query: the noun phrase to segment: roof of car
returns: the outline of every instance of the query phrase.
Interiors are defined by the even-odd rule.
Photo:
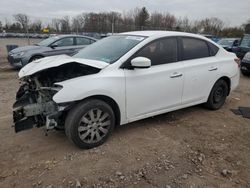
[[[57,35],[55,36],[60,38],[69,37],[84,37],[94,40],[98,40],[96,39],[88,36],[82,35],[68,34],[64,34],[66,35]]]
[[[160,31],[152,30],[154,31],[149,30],[147,31],[137,31],[121,33],[121,34],[132,35],[144,36],[148,37],[157,36],[185,36],[196,37],[205,38],[204,36],[190,33],[183,32],[171,31]]]

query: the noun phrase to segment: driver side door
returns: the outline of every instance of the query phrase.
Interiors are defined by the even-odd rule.
[[[51,46],[55,45],[55,47],[51,47],[51,50],[45,55],[51,56],[55,55],[59,55],[63,54],[70,55],[70,56],[74,54],[74,47],[75,49],[74,41],[74,37],[67,37],[60,39],[53,43]]]
[[[126,95],[127,117],[129,121],[135,120],[150,116],[159,114],[167,111],[167,109],[171,109],[181,105],[182,92],[183,88],[183,72],[182,63],[178,61],[178,51],[177,38],[173,37],[159,39],[148,44],[131,57],[129,61],[136,57],[145,57],[151,59],[151,67],[142,69],[143,68],[125,69],[126,87]]]

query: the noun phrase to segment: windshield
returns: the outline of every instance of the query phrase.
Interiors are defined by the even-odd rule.
[[[234,40],[232,39],[223,39],[219,41],[218,42],[219,45],[224,45],[229,46],[233,45]]]
[[[103,61],[111,64],[118,60],[121,57],[138,44],[143,40],[145,39],[145,37],[137,36],[119,35],[115,35],[117,36],[111,36],[103,39],[95,43],[90,45],[77,53],[74,57],[87,59]]]
[[[245,35],[242,40],[240,46],[241,47],[250,47],[250,35]]]
[[[57,36],[53,36],[55,37],[46,38],[48,39],[43,40],[36,45],[43,46],[48,46],[52,43],[59,39],[59,37]]]

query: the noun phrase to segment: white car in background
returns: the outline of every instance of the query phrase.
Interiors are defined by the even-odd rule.
[[[40,127],[45,125],[47,130],[52,129],[65,129],[66,134],[79,148],[92,148],[100,145],[106,141],[115,126],[124,124],[152,116],[187,107],[203,103],[210,109],[215,110],[221,108],[230,92],[239,84],[239,59],[232,53],[228,52],[210,40],[202,36],[188,33],[160,31],[140,31],[119,34],[105,38],[87,47],[72,57],[64,55],[43,58],[26,65],[18,74],[23,83],[17,93],[16,102],[13,107],[13,114],[16,132],[34,127]]]

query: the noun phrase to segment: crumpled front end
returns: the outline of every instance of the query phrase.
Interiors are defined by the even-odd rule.
[[[17,132],[35,127],[40,127],[46,125],[46,129],[51,129],[51,128],[63,126],[59,124],[58,118],[59,118],[62,112],[59,107],[52,99],[53,95],[60,90],[60,86],[48,87],[43,87],[36,77],[33,79],[28,79],[23,82],[17,93],[16,97],[16,101],[13,106],[13,119],[15,128],[15,132]]]
[[[73,62],[54,67],[52,67],[21,78],[21,85],[16,95],[16,101],[13,106],[13,117],[15,132],[19,132],[25,130],[35,127],[39,127],[46,126],[47,130],[55,128],[62,129],[64,128],[64,122],[67,111],[74,102],[68,103],[58,104],[53,100],[53,96],[63,88],[55,83],[60,82],[67,80],[72,79],[79,77],[98,73],[100,69],[86,65],[78,63]]]

